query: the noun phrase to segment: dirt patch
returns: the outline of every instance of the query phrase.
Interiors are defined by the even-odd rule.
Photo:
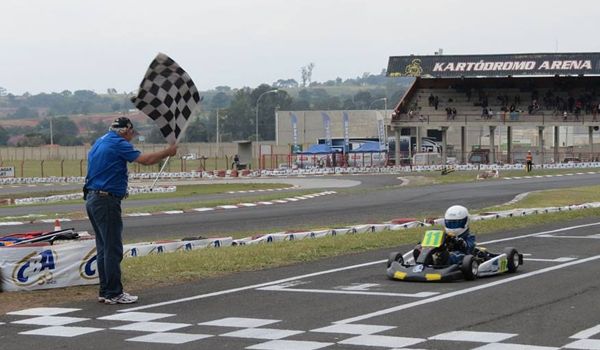
[[[36,307],[45,307],[57,305],[74,301],[88,300],[95,303],[98,291],[98,285],[92,285],[90,286],[81,286],[32,291],[10,292],[4,292],[0,293],[0,315],[13,311]]]

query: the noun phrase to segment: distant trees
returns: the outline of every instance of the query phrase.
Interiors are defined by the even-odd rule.
[[[13,119],[21,119],[34,118],[38,118],[38,114],[36,110],[33,109],[26,106],[21,106],[17,108],[17,110],[13,113],[8,116]]]
[[[0,145],[6,145],[9,138],[9,133],[6,129],[1,126],[0,127]]]
[[[386,78],[384,69],[378,74],[364,73],[356,78],[344,79],[339,77],[320,83],[313,80],[314,62],[301,67],[301,83],[292,78],[278,79],[271,85],[263,84],[255,88],[232,88],[228,86],[218,86],[212,90],[200,92],[204,99],[196,115],[192,117],[183,140],[190,142],[216,142],[216,116],[219,109],[219,133],[223,141],[248,139],[273,140],[275,136],[275,113],[279,110],[345,110],[368,109],[373,100],[385,95],[391,101],[396,101],[401,97],[411,81],[404,78]],[[127,112],[134,107],[129,98],[131,94],[119,93],[113,88],[107,89],[105,94],[98,94],[90,90],[64,90],[59,93],[41,93],[36,95],[26,94],[16,97],[0,87],[0,107],[5,108],[4,113],[13,118],[35,118],[54,116],[53,123],[54,144],[78,144],[82,142],[92,142],[105,133],[108,127],[105,122],[93,122],[84,118],[78,122],[84,131],[80,136],[76,125],[70,125],[61,118],[71,115]],[[49,122],[46,118],[36,127],[8,127],[4,130],[0,129],[0,145],[6,143],[9,135],[21,135],[20,145],[49,144]],[[151,120],[141,124],[136,123],[136,129],[146,137],[144,142],[153,143],[164,143],[164,137]],[[264,94],[257,107],[257,99],[261,94],[274,88],[278,88],[278,93]],[[258,107],[258,127],[259,135],[255,135],[257,109]],[[16,142],[14,137],[11,142]]]

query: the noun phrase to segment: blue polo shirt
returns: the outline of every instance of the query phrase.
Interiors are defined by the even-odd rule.
[[[86,187],[90,190],[100,190],[108,192],[121,197],[125,195],[127,191],[128,181],[128,175],[127,162],[133,162],[138,158],[141,152],[135,149],[131,143],[113,131],[109,131],[108,133],[98,139],[91,148],[88,154],[87,182]]]

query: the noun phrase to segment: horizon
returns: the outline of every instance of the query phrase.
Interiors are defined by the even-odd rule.
[[[386,68],[390,56],[431,55],[443,48],[444,55],[580,52],[600,52],[600,43],[589,39],[595,31],[595,14],[600,12],[600,3],[583,0],[567,2],[555,0],[522,2],[515,0],[487,3],[471,0],[436,1],[428,0],[408,4],[391,0],[327,0],[313,1],[291,0],[284,2],[273,0],[223,0],[218,2],[196,3],[174,0],[169,5],[170,12],[167,16],[157,0],[148,0],[142,4],[133,0],[80,2],[76,0],[61,0],[57,2],[5,0],[0,5],[0,36],[5,55],[0,66],[0,86],[15,95],[87,90],[102,93],[115,88],[119,93],[135,91],[152,58],[159,52],[164,52],[175,60],[191,75],[199,90],[208,91],[220,86],[239,88],[271,84],[279,79],[294,79],[301,83],[300,68],[314,62],[312,81],[324,82],[338,78],[351,79],[367,73],[376,75]]]

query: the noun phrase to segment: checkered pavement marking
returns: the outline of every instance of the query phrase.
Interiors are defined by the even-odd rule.
[[[145,335],[127,339],[125,341],[138,342],[152,343],[169,344],[182,344],[202,339],[213,337],[213,335],[203,334],[172,333],[168,332],[163,332],[159,333],[153,333]]]
[[[334,343],[307,341],[283,340],[274,340],[271,341],[246,347],[246,349],[257,350],[279,350],[283,349],[290,350],[314,350],[323,348],[336,344]]]
[[[74,337],[86,334],[104,330],[104,328],[85,327],[69,326],[70,327],[62,326],[51,326],[18,333],[24,335],[38,335],[42,336],[65,337]]]
[[[30,318],[13,322],[11,323],[18,324],[36,325],[47,326],[63,326],[69,324],[90,320],[89,318],[70,317],[60,316],[38,316],[40,317]]]
[[[442,340],[461,341],[472,342],[491,343],[500,342],[507,339],[517,336],[517,334],[504,333],[488,332],[462,331],[454,331],[450,332],[441,334],[428,338],[431,340]]]
[[[339,344],[343,344],[363,346],[380,347],[397,348],[401,348],[424,342],[427,340],[425,339],[419,338],[399,337],[395,336],[373,335],[361,335],[338,342]]]
[[[267,319],[249,318],[231,317],[226,318],[200,323],[197,325],[214,326],[228,327],[243,328],[254,328],[279,322],[282,320]]]
[[[558,350],[562,348],[556,347],[538,346],[519,344],[503,343],[492,343],[482,346],[470,350]]]
[[[163,318],[174,316],[177,316],[174,314],[159,313],[137,312],[128,312],[124,313],[119,313],[107,316],[96,318],[102,320],[127,321],[141,322],[152,321]]]
[[[259,339],[268,339],[273,340],[280,339],[299,334],[305,333],[304,331],[294,330],[285,330],[269,328],[247,328],[239,330],[222,334],[219,336],[226,337],[248,338]]]
[[[138,331],[143,332],[167,332],[173,330],[188,327],[192,324],[182,323],[154,322],[149,322],[145,321],[143,322],[136,322],[120,326],[109,328],[112,330]]]
[[[82,310],[77,308],[65,308],[43,307],[39,307],[37,308],[33,308],[16,311],[7,313],[9,315],[37,316],[50,316],[62,314]]]
[[[229,317],[198,323],[199,326],[210,326],[236,328],[240,329],[225,333],[209,332],[214,334],[193,333],[195,324],[182,323],[152,322],[155,320],[169,318],[177,315],[165,313],[135,312],[116,313],[95,319],[110,322],[129,322],[121,326],[106,328],[72,326],[71,324],[87,321],[91,318],[56,316],[80,310],[73,308],[32,308],[8,313],[14,316],[25,316],[29,318],[8,322],[12,324],[41,326],[45,327],[19,332],[20,335],[63,337],[75,337],[95,332],[111,330],[142,332],[148,333],[126,339],[124,341],[169,344],[182,344],[216,336],[263,340],[267,341],[246,347],[246,349],[265,350],[309,350],[326,348],[337,344],[359,346],[363,348],[371,347],[397,349],[408,349],[417,350],[412,345],[431,347],[430,342],[454,342],[470,350],[547,350],[570,349],[600,350],[600,339],[590,338],[600,333],[600,324],[576,333],[568,338],[575,340],[561,347],[543,346],[503,342],[519,335],[511,333],[472,331],[453,331],[434,335],[428,338],[417,338],[374,334],[398,328],[394,326],[361,324],[333,324],[329,326],[317,328],[308,331],[270,328],[260,328],[282,321],[273,319]],[[339,340],[337,336],[333,342],[321,341],[283,339],[310,332],[315,333],[350,334],[349,338]],[[181,328],[188,328],[186,332],[169,332]],[[483,343],[470,346],[465,343]]]

